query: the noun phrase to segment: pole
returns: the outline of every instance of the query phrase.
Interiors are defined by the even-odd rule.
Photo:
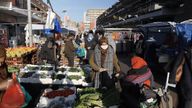
[[[28,14],[28,30],[29,34],[30,46],[31,48],[33,46],[33,42],[32,29],[32,23],[31,10],[31,0],[27,0]]]

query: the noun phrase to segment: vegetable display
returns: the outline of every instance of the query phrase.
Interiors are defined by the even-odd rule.
[[[70,75],[69,74],[68,79],[73,80],[78,80],[82,78],[81,76],[77,75]]]
[[[35,72],[30,72],[26,73],[20,74],[20,77],[25,78],[31,77]]]
[[[41,69],[39,70],[46,71],[52,71],[53,69],[53,67],[41,67]]]
[[[19,68],[15,67],[10,67],[9,65],[8,70],[9,73],[19,72]]]
[[[34,70],[34,71],[39,69],[38,65],[37,67],[33,66],[28,66],[27,69],[30,70]]]
[[[71,68],[67,71],[72,72],[80,72],[80,69],[76,68],[72,68],[74,67]]]
[[[61,74],[57,74],[56,76],[56,80],[57,79],[61,80],[65,78],[65,75]]]
[[[81,91],[80,91],[79,95],[80,95],[79,99],[76,103],[76,104],[75,108],[82,108],[103,107],[108,107],[112,106],[117,105],[119,104],[120,96],[118,91],[114,88],[107,90],[97,90],[93,88],[86,88]]]
[[[68,69],[65,68],[58,68],[58,71],[64,72]]]

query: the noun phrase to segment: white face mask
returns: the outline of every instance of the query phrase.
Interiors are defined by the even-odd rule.
[[[108,45],[101,45],[101,48],[104,49],[104,50],[108,48]]]

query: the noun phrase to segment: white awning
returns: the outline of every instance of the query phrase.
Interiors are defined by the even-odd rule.
[[[41,24],[32,24],[32,30],[44,30],[45,29],[45,25]],[[25,30],[27,30],[28,26],[28,24],[27,24],[24,29]]]

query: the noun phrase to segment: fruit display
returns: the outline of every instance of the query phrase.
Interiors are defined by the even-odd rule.
[[[73,108],[74,104],[75,104],[76,94],[76,87],[70,87],[65,88],[62,88],[55,90],[50,89],[52,88],[45,89],[37,105],[36,104],[36,108]]]
[[[7,58],[13,58],[18,57],[18,58],[22,57],[22,56],[32,52],[33,51],[37,50],[36,49],[35,47],[20,47],[16,48],[7,48],[6,51],[7,53],[6,54]]]
[[[55,90],[45,93],[44,96],[50,98],[54,98],[60,96],[69,97],[67,96],[71,95],[75,93],[72,89],[68,88],[67,88],[63,90]]]

